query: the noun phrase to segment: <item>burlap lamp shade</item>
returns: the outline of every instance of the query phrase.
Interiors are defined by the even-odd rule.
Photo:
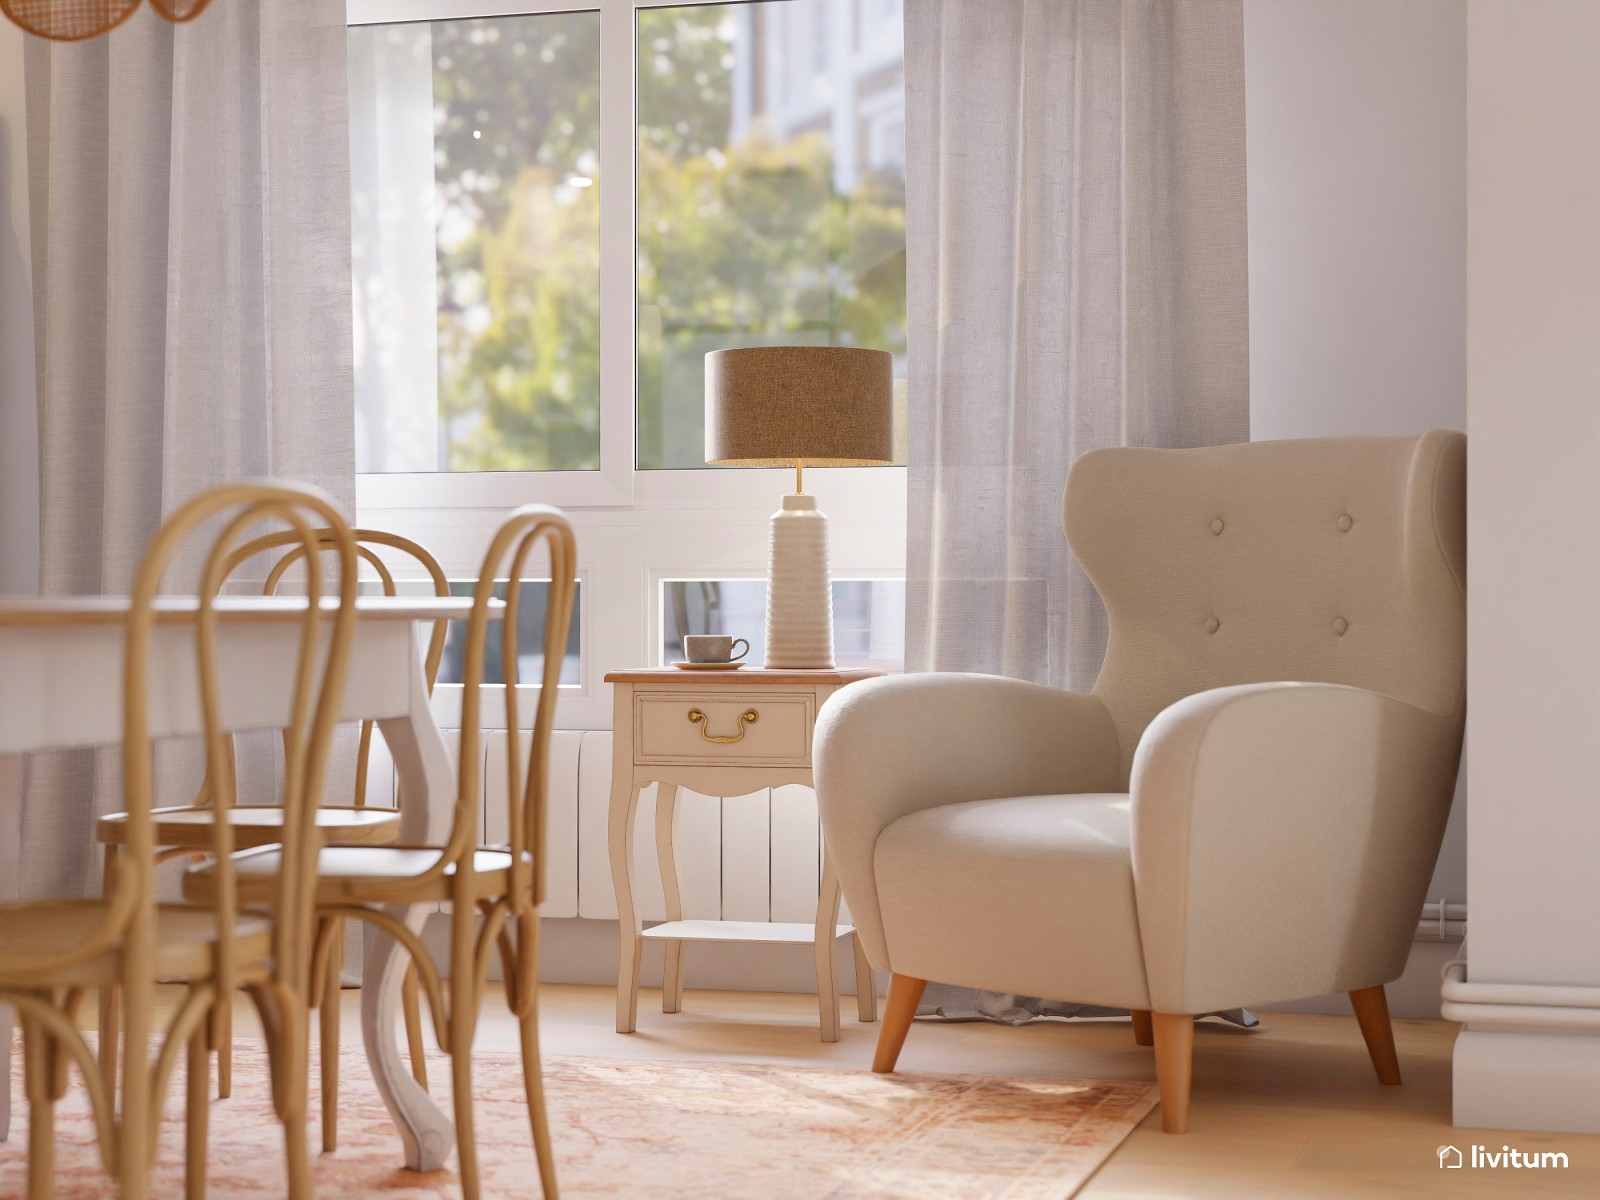
[[[892,356],[885,351],[838,347],[784,346],[729,349],[706,354],[706,461],[714,464],[748,466],[793,466],[800,462],[816,466],[878,465],[892,463]]]
[[[884,351],[837,347],[756,347],[716,351],[706,355],[706,461],[722,465],[796,467],[796,493],[783,497],[782,508],[772,517],[767,596],[765,667],[788,669],[834,667],[826,516],[817,509],[815,498],[803,493],[802,466],[848,466],[886,464],[893,462],[892,356]]]

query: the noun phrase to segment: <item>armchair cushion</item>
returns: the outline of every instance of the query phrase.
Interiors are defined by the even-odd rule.
[[[922,810],[893,822],[878,839],[875,864],[885,934],[895,971],[925,979],[1114,1007],[1149,1008],[1130,853],[1130,797],[1124,793],[1040,795],[972,801]]]
[[[880,834],[898,819],[926,809],[996,796],[1116,791],[1120,774],[1116,732],[1100,700],[1022,681],[982,675],[951,674],[890,677],[853,684],[832,696],[819,714],[815,737],[815,777],[829,851],[871,964],[888,970],[890,962],[879,912],[873,857]]]

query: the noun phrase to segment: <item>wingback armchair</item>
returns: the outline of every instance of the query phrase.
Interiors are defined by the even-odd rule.
[[[1088,695],[982,674],[914,674],[859,683],[834,695],[818,717],[814,766],[826,842],[871,965],[893,973],[874,1070],[892,1071],[927,980],[1131,1009],[1137,1041],[1154,1047],[1164,1129],[1186,1131],[1194,1014],[1347,991],[1381,1083],[1400,1082],[1383,985],[1402,974],[1445,826],[1458,768],[1465,706],[1465,437],[1437,430],[1418,438],[1358,438],[1253,443],[1187,450],[1110,449],[1084,454],[1071,471],[1064,504],[1067,541],[1105,603],[1110,627],[1103,669]]]

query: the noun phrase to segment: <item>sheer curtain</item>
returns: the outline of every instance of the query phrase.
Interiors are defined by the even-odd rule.
[[[141,551],[167,509],[200,488],[238,476],[278,475],[318,483],[353,508],[354,486],[345,0],[229,0],[176,27],[143,9],[112,34],[77,45],[29,40],[25,65],[40,451],[41,587],[46,594],[126,592]],[[116,752],[34,756],[27,764],[21,823],[20,888],[25,896],[93,892],[100,878],[91,817],[120,803]],[[178,803],[192,798],[195,778],[177,747],[163,765],[163,786]],[[256,777],[274,770],[271,745],[257,751]]]
[[[1249,439],[1242,0],[906,0],[906,53],[909,393],[907,669],[982,671],[1078,689],[1092,686],[1104,648],[1105,613],[1062,539],[1061,505],[1067,470],[1080,453],[1109,445],[1192,446]],[[1019,1022],[1040,1011],[1041,1001],[928,988],[923,1011]]]

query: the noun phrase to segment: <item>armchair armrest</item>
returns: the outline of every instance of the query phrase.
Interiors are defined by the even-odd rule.
[[[1461,723],[1374,692],[1331,684],[1269,683],[1207,690],[1171,705],[1152,722],[1141,740],[1132,765],[1132,857],[1141,934],[1153,1005],[1160,1012],[1193,1013],[1351,990],[1393,980],[1402,972],[1447,819],[1461,748]]]
[[[943,673],[889,677],[856,683],[830,697],[816,720],[814,773],[826,844],[870,960],[880,968],[887,962],[873,869],[874,850],[880,833],[894,821],[916,811],[952,803],[1008,796],[1120,790],[1118,740],[1108,712],[1097,698],[1001,677]]]

